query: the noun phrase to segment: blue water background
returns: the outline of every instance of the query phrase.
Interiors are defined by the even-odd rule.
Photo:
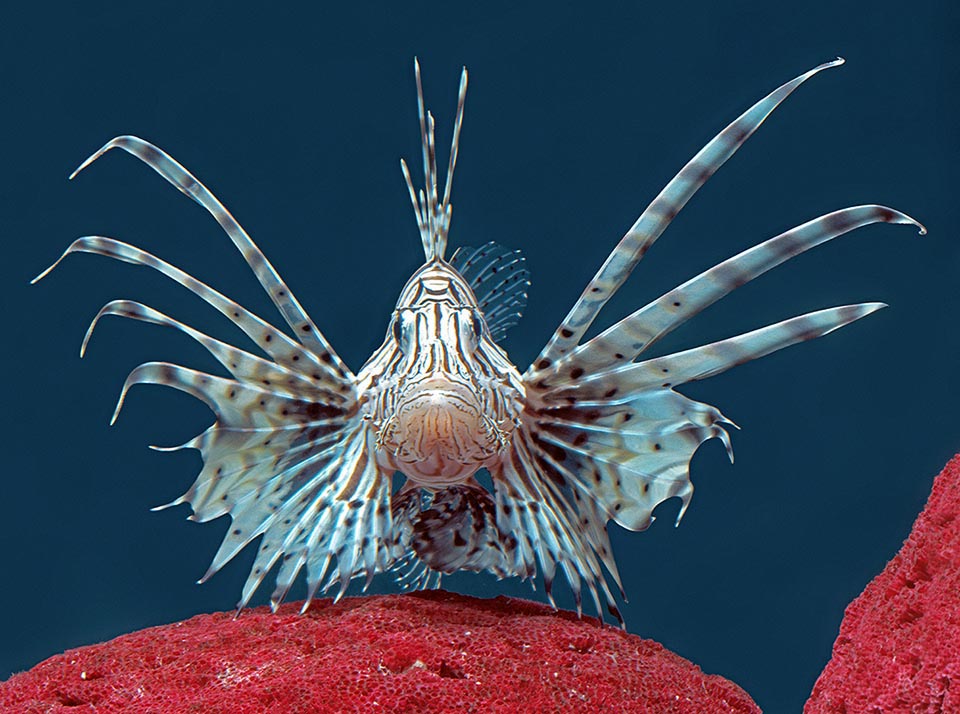
[[[737,462],[729,466],[718,443],[707,444],[692,462],[697,493],[680,529],[671,527],[677,504],[663,504],[655,527],[642,535],[611,529],[630,602],[623,607],[631,630],[741,684],[767,712],[797,711],[828,658],[844,608],[896,551],[928,494],[933,477],[960,445],[960,288],[958,220],[958,9],[954,3],[593,3],[586,5],[484,3],[484,8],[411,2],[266,10],[228,3],[50,5],[6,10],[0,45],[2,298],[5,315],[2,502],[3,585],[0,589],[0,678],[67,648],[234,605],[253,555],[246,551],[204,587],[196,586],[228,523],[188,524],[186,508],[149,513],[187,488],[200,465],[195,452],[153,453],[145,445],[179,443],[209,425],[207,408],[172,390],[137,388],[115,428],[106,425],[125,374],[142,360],[167,359],[213,369],[212,359],[182,335],[118,319],[103,322],[83,363],[76,354],[89,319],[113,298],[137,298],[224,338],[240,335],[192,295],[146,270],[89,256],[74,257],[39,287],[26,282],[80,234],[107,234],[154,251],[272,319],[271,307],[241,259],[212,219],[135,159],[115,152],[69,184],[65,177],[87,155],[116,134],[136,133],[164,147],[207,183],[258,241],[344,359],[356,370],[382,338],[397,292],[423,257],[397,158],[419,159],[411,57],[419,54],[445,160],[460,66],[469,65],[471,81],[454,197],[452,246],[495,240],[525,250],[534,279],[527,314],[505,343],[516,364],[526,368],[619,237],[667,180],[729,120],[780,83],[839,54],[849,61],[803,85],[688,205],[601,317],[603,326],[728,255],[823,213],[865,201],[889,204],[927,223],[929,237],[902,226],[869,227],[809,253],[746,286],[671,336],[664,349],[693,346],[817,308],[864,300],[886,300],[892,307],[840,332],[690,387],[685,393],[717,405],[744,429],[733,434]],[[466,574],[448,585],[467,594],[532,596],[527,585]],[[558,584],[559,603],[570,607],[569,590]],[[394,591],[384,576],[373,591]]]

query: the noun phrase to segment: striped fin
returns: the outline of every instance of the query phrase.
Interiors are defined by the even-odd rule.
[[[277,363],[289,369],[307,374],[315,382],[345,395],[353,396],[353,375],[347,370],[336,367],[333,358],[325,353],[318,355],[306,349],[264,320],[199,280],[172,265],[141,249],[114,239],[100,236],[87,236],[75,240],[53,264],[33,279],[32,283],[36,283],[47,275],[72,253],[82,252],[100,255],[136,265],[148,267],[157,271],[191,291],[228,318]]]
[[[884,303],[864,303],[820,310],[779,322],[753,331],[695,348],[634,364],[624,365],[589,375],[573,371],[554,385],[541,385],[547,390],[541,398],[553,403],[575,403],[580,406],[599,406],[624,403],[646,390],[671,389],[686,383],[717,375],[733,367],[762,357],[789,346],[825,335],[885,307]]]
[[[581,496],[575,496],[573,505],[565,493],[570,487],[566,477],[550,463],[549,459],[525,429],[518,429],[504,458],[490,469],[495,485],[498,527],[502,534],[501,547],[506,556],[510,574],[525,578],[534,576],[539,561],[547,597],[553,605],[552,584],[559,565],[573,592],[578,612],[582,611],[582,587],[586,587],[598,611],[602,612],[600,593],[604,596],[606,608],[623,626],[622,617],[603,574],[602,563],[606,564],[613,577],[619,582],[609,544],[603,531],[605,524],[593,521],[595,510],[591,504],[584,509]]]
[[[375,440],[366,422],[345,410],[238,380],[219,377],[169,363],[147,363],[134,369],[125,382],[114,418],[118,414],[132,385],[147,383],[171,386],[204,401],[218,415],[216,424],[183,446],[200,450],[205,467],[189,491],[169,505],[188,502],[194,510],[193,520],[206,521],[228,513],[233,522],[201,582],[206,581],[250,542],[263,535],[254,564],[237,607],[244,608],[274,563],[283,559],[270,605],[277,609],[301,569],[306,568],[310,599],[326,576],[325,589],[339,582],[338,598],[343,595],[352,577],[366,576],[367,580],[393,566],[389,478],[375,463]]]
[[[418,114],[421,137],[425,188],[418,193],[413,186],[411,175],[405,160],[401,159],[401,168],[415,213],[427,262],[444,257],[452,212],[450,201],[453,175],[458,153],[468,79],[467,70],[463,68],[459,87],[457,108],[443,197],[438,196],[438,175],[436,161],[435,134],[435,123],[432,114],[425,110],[419,62],[415,57],[414,65],[418,99]]]
[[[530,274],[526,267],[526,259],[519,250],[510,250],[492,241],[477,248],[464,246],[458,249],[451,258],[450,265],[467,281],[474,293],[493,340],[499,342],[505,335],[507,330],[518,323],[527,304],[527,291],[530,285]]]
[[[669,389],[641,393],[625,403],[602,406],[575,403],[570,406],[543,408],[529,414],[528,429],[547,461],[566,478],[567,482],[585,502],[593,502],[597,508],[589,522],[600,530],[610,518],[629,530],[645,530],[654,520],[652,513],[655,507],[669,498],[680,497],[682,504],[678,523],[692,497],[693,486],[689,479],[689,462],[699,446],[708,439],[719,438],[724,444],[732,461],[732,450],[725,425],[730,423],[715,407],[696,402]]]
[[[396,559],[393,566],[396,582],[403,591],[427,589],[440,587],[443,573],[435,570],[417,556],[413,549],[413,541],[415,521],[423,509],[425,494],[410,481],[406,481],[400,489],[391,496],[391,509],[394,531],[393,540],[393,553]]]
[[[135,156],[152,168],[176,188],[202,206],[211,214],[231,239],[255,274],[260,283],[297,337],[307,348],[318,354],[328,354],[334,366],[342,370],[346,369],[339,358],[274,268],[250,237],[217,198],[185,168],[169,155],[149,142],[134,136],[120,136],[111,140],[81,164],[71,175],[71,179],[104,154],[114,148],[119,148]]]
[[[158,510],[188,502],[193,510],[190,520],[205,522],[231,512],[239,502],[246,502],[255,491],[260,499],[270,488],[280,486],[283,481],[292,482],[299,481],[304,470],[317,470],[330,459],[326,451],[341,439],[346,420],[331,418],[293,426],[239,429],[215,425],[180,448],[193,448],[202,452],[204,463],[201,473],[187,492],[175,500],[154,509]]]
[[[578,368],[527,385],[527,403],[521,426],[540,473],[575,497],[582,529],[594,553],[604,557],[605,524],[609,519],[630,530],[644,530],[653,522],[655,506],[675,496],[681,500],[678,524],[692,498],[693,486],[689,477],[689,462],[701,444],[714,437],[722,440],[732,461],[733,455],[727,428],[733,424],[711,405],[696,402],[672,390],[678,385],[712,376],[795,343],[821,336],[885,306],[878,302],[834,308],[810,313],[712,344],[650,360],[589,373]],[[589,581],[586,563],[578,563],[579,572]]]
[[[385,571],[392,566],[389,474],[381,472],[374,459],[375,437],[366,423],[358,422],[353,425],[335,447],[335,457],[285,501],[272,519],[270,528],[266,530],[250,575],[244,587],[239,607],[244,607],[272,566],[280,559],[281,565],[270,604],[274,610],[279,606],[302,568],[306,567],[308,595],[303,607],[304,612],[322,585],[324,591],[339,583],[336,599],[342,597],[351,579],[363,575],[368,583],[375,573]]]
[[[220,204],[197,180],[166,154],[137,138],[120,136],[88,160],[78,171],[111,148],[122,148],[142,159],[185,193],[207,208],[231,237],[295,333],[296,340],[196,278],[139,248],[106,237],[90,236],[76,240],[54,264],[33,281],[41,279],[72,252],[87,252],[154,269],[193,292],[236,324],[269,358],[264,358],[214,338],[139,302],[117,299],[100,310],[85,336],[82,353],[102,316],[121,316],[178,329],[202,345],[231,373],[227,378],[169,363],[153,362],[140,365],[127,376],[111,423],[116,420],[130,388],[141,383],[173,387],[205,402],[217,417],[212,426],[180,447],[200,450],[204,467],[188,491],[164,507],[187,502],[193,510],[190,519],[203,522],[228,514],[233,522],[202,580],[207,580],[253,540],[261,538],[255,567],[245,584],[239,608],[244,608],[274,562],[283,559],[271,603],[275,609],[304,565],[311,598],[326,575],[326,587],[339,582],[341,597],[352,579],[391,569],[395,559],[390,504],[390,474],[381,472],[375,461],[375,442],[368,424],[358,415],[355,377],[339,360],[255,245]]]
[[[566,355],[540,374],[557,374],[575,367],[590,373],[631,362],[665,335],[724,296],[769,270],[812,248],[858,228],[878,222],[912,224],[925,233],[922,225],[903,213],[882,206],[864,205],[841,210],[820,217],[750,248],[704,272],[653,301]]]
[[[418,489],[412,489],[394,504],[395,525],[405,546],[420,562],[420,566],[409,567],[401,577],[402,584],[409,588],[429,586],[432,582],[427,570],[439,574],[451,574],[459,570],[478,572],[486,570],[501,578],[508,575],[504,554],[500,545],[503,535],[497,527],[495,503],[490,493],[472,478],[467,483],[450,486],[422,496]]]
[[[212,337],[139,302],[127,300],[115,300],[102,307],[91,323],[82,343],[81,353],[83,357],[96,326],[103,316],[119,316],[174,328],[188,335],[204,347],[237,379],[293,395],[309,395],[313,398],[320,398],[337,403],[345,402],[345,397],[322,387],[303,374],[230,345]]]
[[[840,65],[844,60],[839,59],[822,64],[779,87],[746,111],[706,145],[663,189],[624,236],[585,289],[539,356],[534,362],[534,369],[544,369],[576,346],[600,310],[625,281],[646,252],[687,202],[715,171],[733,155],[778,105],[806,80],[824,69]]]

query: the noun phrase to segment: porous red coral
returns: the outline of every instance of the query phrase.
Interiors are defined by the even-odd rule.
[[[847,609],[829,663],[817,681],[805,708],[806,714],[885,714],[897,712],[960,712],[960,456],[955,457],[935,480],[931,496],[900,551]]]
[[[349,598],[337,604],[320,600],[302,617],[294,605],[283,606],[275,616],[263,607],[247,612],[235,621],[230,613],[203,615],[182,622],[121,636],[107,643],[70,650],[0,684],[0,710],[22,712],[200,712],[204,714],[270,712],[669,712],[697,714],[717,712],[760,712],[745,691],[721,677],[702,673],[696,666],[651,641],[535,603],[507,598],[484,600],[441,592]]]

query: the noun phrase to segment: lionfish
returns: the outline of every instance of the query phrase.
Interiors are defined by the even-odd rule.
[[[610,585],[624,593],[607,532],[609,520],[636,532],[651,526],[657,504],[679,497],[678,524],[692,499],[689,460],[705,440],[719,438],[733,460],[727,427],[734,426],[716,407],[687,398],[675,389],[800,342],[821,336],[885,307],[882,303],[853,304],[816,311],[709,344],[649,359],[644,354],[664,336],[728,293],[791,258],[854,229],[877,222],[922,225],[901,212],[878,205],[860,205],[823,215],[733,256],[652,301],[589,340],[583,337],[600,311],[688,200],[740,147],[778,105],[812,75],[843,63],[839,57],[788,81],[748,109],[699,151],[654,199],[617,244],[529,368],[521,373],[499,343],[526,306],[529,274],[522,254],[492,242],[445,257],[451,218],[451,188],[463,118],[468,73],[463,68],[444,188],[439,194],[433,115],[425,110],[418,61],[414,61],[425,186],[416,191],[406,161],[401,163],[426,258],[401,291],[383,342],[357,374],[348,369],[262,251],[215,196],[185,168],[158,147],[134,136],[117,136],[79,166],[71,178],[109,150],[119,148],[134,155],[211,213],[243,256],[291,330],[286,333],[194,277],[140,248],[102,235],[78,238],[36,282],[70,253],[93,253],[154,269],[199,296],[246,333],[261,355],[227,344],[134,300],[114,300],[99,310],[83,341],[81,356],[99,319],[111,314],[175,328],[204,346],[231,376],[216,375],[165,362],[142,363],[127,376],[111,425],[133,384],[167,384],[205,402],[217,417],[214,425],[179,447],[200,450],[203,469],[186,493],[160,509],[187,502],[200,523],[229,514],[232,522],[201,583],[258,537],[257,553],[237,606],[240,613],[271,570],[279,563],[271,604],[276,609],[303,568],[306,573],[305,611],[316,594],[337,585],[338,600],[353,579],[393,570],[405,588],[438,587],[442,575],[462,570],[534,579],[539,565],[548,601],[558,567],[570,585],[580,613],[584,586],[601,612],[601,592],[610,613],[623,624]],[[480,469],[488,471],[492,490],[476,479]],[[394,490],[396,471],[407,480]]]

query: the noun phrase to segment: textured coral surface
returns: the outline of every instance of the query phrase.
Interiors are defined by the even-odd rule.
[[[960,712],[960,455],[949,463],[935,481],[931,496],[903,547],[857,599],[848,606],[829,663],[817,681],[805,709],[806,714],[855,713],[883,714],[905,712]]]
[[[0,710],[7,712],[191,712],[244,714],[250,712],[515,712],[760,712],[741,688],[721,677],[703,674],[700,669],[654,642],[534,603],[506,598],[483,600],[441,592],[349,598],[336,605],[322,600],[300,617],[294,604],[282,607],[276,616],[264,608],[246,612],[236,621],[230,613],[197,616],[187,621],[124,635],[106,643],[68,651],[0,684]]]

